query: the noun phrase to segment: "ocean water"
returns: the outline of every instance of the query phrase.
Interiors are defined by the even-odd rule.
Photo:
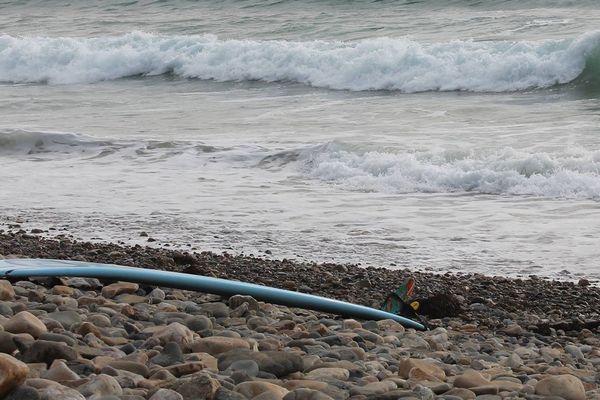
[[[261,255],[268,249],[274,258],[360,263],[364,265],[520,276],[535,274],[567,279],[600,278],[600,4],[595,0],[477,0],[370,1],[332,0],[266,1],[0,1],[0,216],[5,224],[22,219],[28,227],[51,227],[86,239],[146,243],[141,231],[158,240],[152,244]]]

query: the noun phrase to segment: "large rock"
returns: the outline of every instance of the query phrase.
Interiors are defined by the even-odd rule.
[[[73,371],[61,360],[54,360],[50,368],[46,371],[42,372],[41,377],[42,378],[58,382],[71,381],[79,379],[79,376]]]
[[[67,361],[76,360],[78,356],[77,352],[71,347],[61,342],[57,342],[42,340],[37,340],[31,344],[20,347],[19,350],[22,356],[22,360],[27,363],[43,362],[50,366],[55,359],[62,359]]]
[[[86,400],[86,398],[80,393],[74,389],[62,385],[56,384],[54,385],[48,386],[38,389],[38,393],[39,393],[42,400]]]
[[[235,386],[234,391],[243,394],[246,398],[251,399],[266,392],[270,392],[282,398],[288,393],[288,390],[282,387],[272,383],[261,381],[250,381],[248,382],[243,382]]]
[[[195,341],[190,345],[193,352],[202,352],[210,354],[214,356],[228,352],[234,349],[249,349],[250,347],[249,343],[243,339],[217,336],[210,337],[202,338]]]
[[[348,369],[335,367],[326,367],[324,368],[318,368],[313,370],[306,374],[306,379],[313,380],[328,380],[332,379],[344,381],[349,379],[350,373]]]
[[[79,392],[86,397],[98,397],[110,395],[115,395],[119,396],[123,394],[123,391],[117,380],[113,377],[105,374],[98,375],[92,376],[90,380],[86,383],[78,387]]]
[[[117,282],[103,287],[101,292],[103,297],[109,298],[113,298],[119,295],[124,293],[128,294],[135,293],[139,289],[139,285],[135,283],[125,282]]]
[[[388,392],[392,390],[397,389],[397,384],[388,379],[384,381],[376,382],[369,383],[363,386],[356,386],[350,389],[350,393],[352,396],[363,395],[369,397],[376,396]]]
[[[161,352],[157,355],[151,359],[151,362],[164,367],[167,366],[181,363],[183,360],[183,354],[181,348],[178,343],[172,342],[166,344]]]
[[[214,400],[216,392],[221,386],[217,380],[210,377],[204,373],[201,373],[178,379],[164,387],[173,390],[182,395],[184,400]]]
[[[419,380],[445,381],[446,377],[444,370],[428,360],[408,358],[400,361],[398,374],[402,378],[406,379],[418,375]],[[419,371],[412,371],[413,376],[411,376],[411,370],[416,369]]]
[[[580,379],[572,375],[557,375],[547,377],[539,381],[535,386],[535,393],[541,395],[550,395],[559,396],[567,400],[586,400],[586,395],[584,386]]]
[[[182,395],[172,390],[168,389],[161,388],[152,395],[148,400],[182,400],[184,399]]]
[[[4,280],[0,280],[0,300],[4,301],[11,300],[15,298],[15,293],[14,289],[12,285],[9,281]]]
[[[7,332],[0,331],[0,352],[2,353],[11,354],[17,350],[17,346],[13,339],[15,338],[22,343],[33,343],[34,339],[31,335],[25,333],[21,334],[14,334]]]
[[[60,323],[65,329],[70,330],[73,325],[81,323],[82,319],[79,313],[75,311],[58,311],[47,314],[47,317],[51,319]]]
[[[454,386],[458,388],[465,388],[469,389],[471,388],[490,385],[491,381],[477,371],[472,370],[468,370],[461,375],[457,376],[454,381]]]
[[[27,386],[19,386],[8,394],[8,395],[2,398],[4,400],[41,400],[40,395],[37,390],[31,387]]]
[[[29,372],[28,366],[22,362],[9,355],[0,353],[0,398],[2,398],[8,393],[23,382],[26,378]]]
[[[172,342],[178,343],[182,348],[187,348],[191,345],[194,340],[194,333],[188,328],[182,324],[177,322],[174,322],[160,330],[155,333],[153,337],[159,340],[161,344],[165,345],[166,344]]]
[[[27,333],[34,337],[34,338],[38,338],[41,334],[47,332],[47,328],[45,324],[34,315],[26,311],[21,311],[12,317],[4,323],[4,330],[11,333]]]
[[[277,377],[283,377],[289,374],[303,370],[303,366],[302,357],[297,354],[289,352],[269,351],[255,352],[248,350],[233,350],[221,355],[218,359],[218,369],[222,371],[230,367],[234,362],[242,360],[250,360],[256,362],[260,370],[274,375]]]
[[[298,388],[291,391],[284,396],[282,400],[333,400],[333,398],[324,393],[317,390],[310,389],[306,388]]]

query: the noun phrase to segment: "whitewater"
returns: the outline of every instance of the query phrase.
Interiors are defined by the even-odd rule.
[[[63,3],[32,1],[0,3],[0,230],[16,223],[25,229],[44,228],[90,240],[254,254],[277,258],[357,263],[390,268],[411,267],[439,272],[458,271],[515,276],[539,275],[562,279],[599,278],[600,230],[600,7],[595,1],[487,1],[279,2],[252,1]],[[144,231],[157,241],[148,243]]]
[[[600,62],[600,31],[594,31],[572,40],[478,42],[457,40],[445,43],[424,44],[405,38],[377,38],[348,43],[321,41],[302,42],[238,40],[219,40],[215,35],[166,37],[140,32],[136,32],[117,37],[79,38],[52,38],[44,37],[22,38],[0,35],[0,80],[7,82],[46,82],[52,84],[87,83],[136,76],[151,76],[169,73],[185,78],[211,79],[219,81],[257,80],[267,82],[296,82],[316,87],[343,90],[396,90],[407,92],[464,90],[482,92],[497,92],[544,88],[573,81],[582,74],[589,63]]]

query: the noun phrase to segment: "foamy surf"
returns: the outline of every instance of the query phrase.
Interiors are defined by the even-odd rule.
[[[588,64],[596,65],[600,43],[600,31],[585,34],[575,39],[534,41],[454,41],[442,43],[420,43],[408,38],[376,38],[353,42],[327,41],[295,42],[291,41],[221,40],[212,35],[192,36],[163,36],[139,32],[113,37],[78,38],[60,37],[26,37],[0,36],[0,81],[60,84],[87,83],[137,76],[150,76],[170,73],[185,78],[224,81],[294,82],[321,88],[358,91],[373,90],[394,90],[404,92],[443,91],[504,92],[548,87],[573,81],[583,73]]]
[[[159,175],[163,167],[193,175],[208,162],[222,169],[265,170],[310,181],[322,181],[342,190],[399,194],[422,193],[460,193],[502,195],[524,195],[548,198],[581,199],[600,201],[600,152],[574,148],[561,152],[531,152],[509,148],[494,150],[420,150],[396,148],[378,148],[369,145],[334,142],[276,152],[262,146],[241,145],[230,147],[215,146],[195,141],[122,140],[104,139],[70,133],[15,130],[0,131],[0,154],[11,157],[15,160],[25,159],[50,162],[68,159],[72,162],[89,163],[98,161],[110,164],[114,170],[129,171],[132,164],[151,167]],[[128,172],[118,173],[121,179],[136,181],[136,175],[128,176]]]
[[[572,150],[566,153],[525,152],[510,148],[490,152],[449,150],[441,151],[407,151],[389,152],[371,151],[359,152],[346,150],[338,144],[331,143],[303,153],[301,158],[302,168],[307,176],[333,184],[345,190],[403,194],[412,193],[465,193],[503,195],[527,195],[551,198],[572,198],[600,200],[600,151]]]

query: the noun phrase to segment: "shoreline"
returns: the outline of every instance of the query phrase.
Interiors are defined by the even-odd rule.
[[[378,308],[387,295],[397,289],[409,275],[416,279],[415,298],[428,298],[441,294],[451,295],[460,308],[446,316],[442,310],[425,316],[434,326],[446,326],[451,319],[478,324],[494,329],[501,329],[506,325],[501,321],[510,320],[519,323],[536,333],[546,333],[550,330],[576,331],[600,327],[600,287],[585,279],[580,279],[578,283],[557,280],[531,275],[526,279],[469,273],[446,273],[442,274],[404,269],[393,270],[382,267],[364,267],[359,265],[292,261],[285,259],[279,260],[248,255],[219,254],[205,251],[184,251],[172,249],[112,243],[97,243],[72,239],[63,234],[59,237],[51,238],[41,236],[42,230],[33,229],[4,232],[0,229],[0,257],[65,259],[151,268],[231,279],[308,293]]]

